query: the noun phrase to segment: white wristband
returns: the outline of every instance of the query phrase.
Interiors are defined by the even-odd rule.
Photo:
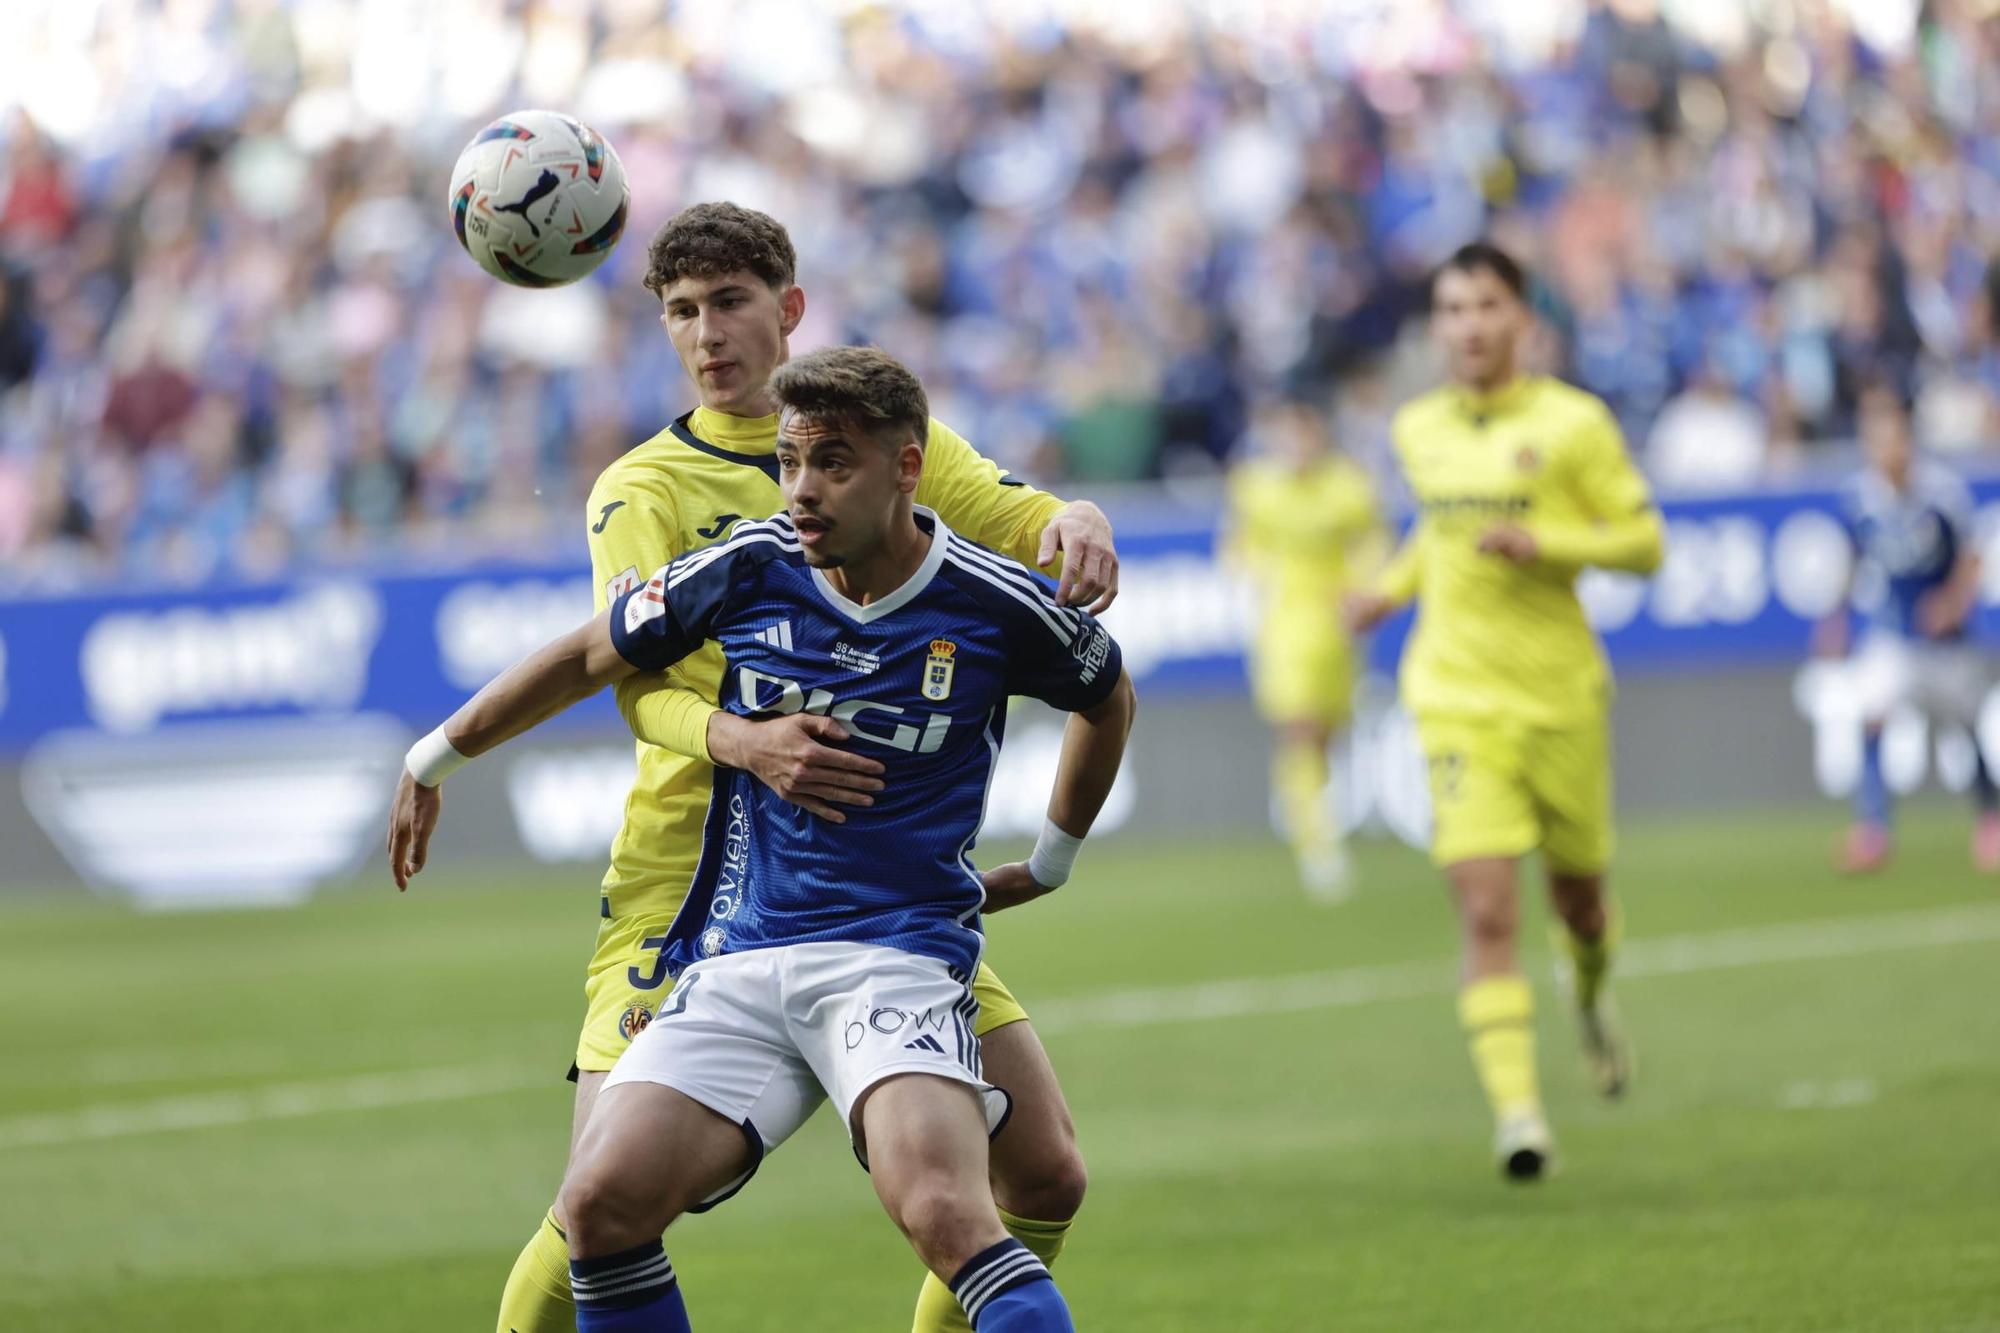
[[[416,782],[425,787],[437,787],[450,775],[469,761],[469,757],[456,750],[446,737],[444,727],[441,725],[412,745],[406,756],[406,768]]]
[[[1061,887],[1070,878],[1077,855],[1085,839],[1067,833],[1048,819],[1027,862],[1028,869],[1035,882],[1049,889]]]

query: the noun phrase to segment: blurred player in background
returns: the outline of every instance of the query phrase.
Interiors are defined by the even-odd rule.
[[[1883,770],[1883,728],[1898,708],[1915,708],[1940,727],[1962,727],[1971,737],[1974,757],[1973,790],[1977,812],[1971,855],[1981,871],[2000,871],[2000,797],[1978,735],[1978,718],[1992,679],[1983,655],[1969,637],[1969,624],[1978,602],[1981,566],[1974,530],[1972,496],[1962,480],[1946,468],[1916,455],[1908,411],[1898,390],[1886,381],[1866,387],[1857,406],[1866,467],[1845,492],[1843,516],[1853,545],[1854,563],[1842,607],[1819,625],[1815,646],[1822,655],[1839,655],[1850,646],[1850,610],[1859,610],[1867,627],[1854,656],[1852,682],[1864,726],[1861,771],[1854,798],[1855,817],[1839,861],[1847,873],[1871,872],[1886,865],[1891,849],[1892,798]]]
[[[1419,510],[1415,525],[1373,591],[1349,602],[1355,628],[1371,627],[1414,598],[1421,612],[1402,661],[1400,688],[1416,722],[1428,766],[1434,819],[1432,853],[1455,891],[1465,946],[1459,1012],[1496,1124],[1496,1153],[1509,1179],[1537,1179],[1552,1163],[1554,1146],[1538,1093],[1531,989],[1516,959],[1518,859],[1539,848],[1569,961],[1585,1050],[1603,1094],[1621,1093],[1630,1076],[1630,1056],[1605,989],[1616,935],[1604,882],[1613,846],[1608,666],[1573,588],[1586,566],[1648,574],[1663,556],[1663,523],[1603,401],[1550,377],[1523,373],[1520,352],[1533,327],[1523,272],[1509,254],[1478,242],[1455,252],[1433,279],[1431,322],[1448,360],[1450,383],[1405,405],[1394,420],[1394,448]]]
[[[606,469],[593,488],[586,517],[598,611],[674,557],[721,537],[739,520],[761,518],[783,507],[776,456],[777,406],[768,384],[805,312],[805,294],[795,281],[796,253],[784,227],[768,215],[725,203],[695,204],[665,224],[652,240],[646,284],[661,300],[663,324],[701,405]],[[615,691],[620,711],[638,738],[638,772],[603,882],[598,939],[586,980],[587,1013],[575,1056],[574,1145],[607,1072],[666,996],[668,932],[694,878],[716,765],[748,771],[794,804],[838,824],[844,808],[869,806],[882,785],[879,763],[839,747],[849,732],[832,719],[804,714],[756,722],[716,708],[723,655],[709,644],[665,672],[629,677]],[[1018,1003],[983,962],[974,983],[986,1066],[1014,1094],[1015,1112],[992,1150],[996,1195],[1010,1229],[1047,1262],[1060,1252],[1085,1187],[1084,1166],[1054,1070]],[[1109,524],[1093,504],[1064,502],[1013,481],[941,423],[932,422],[918,499],[964,536],[1024,562],[1045,566],[1063,555],[1061,598],[1100,611],[1116,594],[1116,563]],[[503,1295],[500,1333],[549,1333],[575,1326],[562,1218],[553,1209],[517,1260]],[[916,1333],[967,1328],[952,1291],[932,1276],[919,1296]],[[856,673],[872,671],[867,653],[848,659]]]
[[[1373,573],[1387,545],[1375,489],[1366,472],[1333,446],[1325,415],[1309,402],[1291,399],[1265,409],[1255,427],[1264,451],[1235,467],[1229,478],[1228,558],[1254,581],[1260,596],[1259,626],[1249,659],[1257,709],[1275,733],[1271,781],[1281,821],[1307,891],[1323,901],[1339,900],[1350,890],[1350,870],[1331,790],[1329,748],[1349,719],[1356,671],[1353,642],[1341,614],[1342,599]]]

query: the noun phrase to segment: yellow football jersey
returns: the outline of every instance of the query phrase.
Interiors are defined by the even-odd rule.
[[[681,553],[714,542],[739,518],[761,518],[782,509],[775,454],[778,417],[738,418],[701,408],[682,418],[605,469],[591,492],[587,517],[597,610]],[[686,894],[699,858],[713,767],[662,746],[639,741],[637,773],[603,881],[606,915],[673,914]],[[937,511],[954,531],[1025,562],[1034,563],[1044,528],[1065,502],[1014,481],[951,430],[932,420],[917,501]],[[645,673],[618,686],[620,711],[643,733],[680,735],[684,748],[705,754],[705,730],[725,667],[720,647],[710,642],[661,677]]]
[[[1232,558],[1252,576],[1270,611],[1315,607],[1329,617],[1338,617],[1339,600],[1358,575],[1365,576],[1367,559],[1380,539],[1381,521],[1376,491],[1365,470],[1343,455],[1331,454],[1303,471],[1275,461],[1251,460],[1233,469],[1228,482]]]
[[[1419,715],[1504,719],[1530,727],[1565,727],[1599,716],[1609,699],[1609,667],[1574,592],[1575,577],[1586,564],[1646,573],[1660,562],[1661,524],[1647,485],[1627,456],[1618,426],[1602,400],[1552,378],[1529,376],[1484,397],[1453,385],[1410,402],[1394,420],[1394,448],[1419,510],[1416,525],[1381,582],[1384,591],[1401,600],[1419,598],[1418,621],[1401,666],[1404,704]],[[1541,553],[1526,566],[1476,549],[1483,534],[1502,523],[1523,527],[1536,538]]]

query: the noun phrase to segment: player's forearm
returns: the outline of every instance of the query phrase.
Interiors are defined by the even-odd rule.
[[[1111,790],[1120,767],[1136,709],[1136,695],[1129,674],[1122,672],[1118,682],[1104,702],[1089,711],[1071,714],[1066,726],[1056,779],[1047,813],[1048,820],[1071,838],[1087,837]]]
[[[634,677],[621,682],[615,694],[620,713],[637,739],[690,758],[713,763],[711,726],[720,709],[697,691],[684,686],[665,684],[662,677]]]
[[[1546,562],[1574,569],[1592,567],[1646,575],[1658,569],[1664,557],[1664,523],[1658,511],[1650,508],[1628,517],[1589,524],[1533,526],[1530,530],[1535,539],[1538,557]]]
[[[442,729],[452,748],[467,758],[477,756],[529,730],[609,685],[634,673],[634,668],[621,657],[611,642],[606,617],[600,616],[522,659],[486,685],[449,718]]]
[[[1049,525],[1072,508],[1072,502],[1025,485],[997,487],[1000,495],[976,531],[966,534],[982,544],[1031,566],[1038,566],[1043,534]],[[1059,572],[1063,557],[1059,554],[1045,569],[1052,577]],[[1096,507],[1088,502],[1073,502],[1095,511]]]

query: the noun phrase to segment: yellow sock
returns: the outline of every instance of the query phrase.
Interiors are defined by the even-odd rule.
[[[1474,1066],[1497,1119],[1521,1112],[1540,1112],[1536,1070],[1532,991],[1524,977],[1512,974],[1486,977],[1465,986],[1459,997],[1460,1020],[1466,1031]]]
[[[1296,856],[1304,858],[1325,854],[1335,840],[1330,809],[1330,776],[1327,755],[1317,744],[1280,742],[1273,756],[1272,780],[1287,838]]]
[[[1621,935],[1621,920],[1613,905],[1607,902],[1605,906],[1605,927],[1598,940],[1587,942],[1579,938],[1559,921],[1554,928],[1558,943],[1569,959],[1572,967],[1577,1001],[1582,1009],[1594,1008],[1610,970]]]
[[[569,1255],[566,1238],[551,1213],[545,1215],[540,1225],[515,1262],[504,1289],[496,1333],[575,1333],[576,1313],[570,1282]]]
[[[971,1327],[960,1304],[947,1285],[933,1274],[928,1274],[920,1292],[911,1333],[971,1333]],[[1048,1265],[1053,1265],[1064,1248],[1071,1221],[1049,1222],[1020,1218],[1001,1208],[1000,1217],[1007,1230]]]

